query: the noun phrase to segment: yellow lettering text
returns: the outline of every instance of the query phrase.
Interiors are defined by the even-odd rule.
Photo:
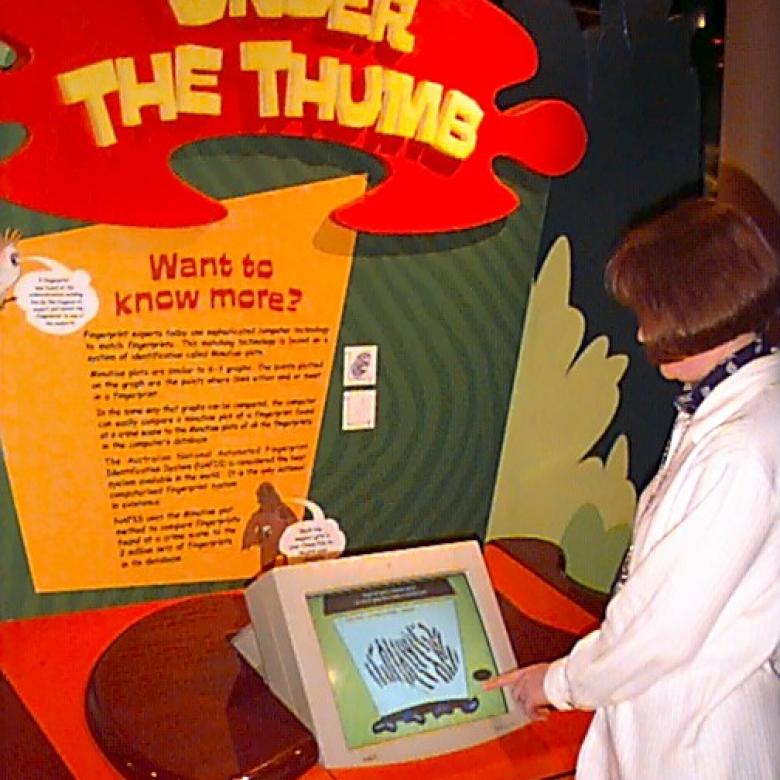
[[[447,92],[441,112],[437,134],[432,146],[445,154],[460,159],[464,159],[472,153],[476,145],[477,139],[477,131],[485,112],[480,107],[473,99],[455,89]]]
[[[85,103],[91,128],[97,145],[103,147],[115,144],[117,139],[104,97],[118,90],[118,82],[115,68],[112,60],[103,60],[90,65],[58,75],[57,78],[63,99],[66,104]]]
[[[484,112],[477,102],[459,90],[445,90],[444,85],[430,81],[416,81],[412,75],[374,64],[357,73],[354,66],[331,56],[322,56],[312,63],[306,54],[294,52],[290,40],[241,42],[239,50],[241,70],[257,74],[257,116],[264,118],[303,118],[307,104],[315,106],[319,121],[336,121],[340,126],[359,129],[373,127],[376,133],[419,141],[450,157],[463,160],[473,153]],[[142,123],[142,108],[156,108],[161,121],[175,120],[180,113],[218,117],[222,111],[222,95],[216,90],[223,65],[222,49],[191,44],[178,46],[174,54],[161,52],[150,55],[152,80],[139,83],[133,57],[104,60],[57,76],[65,104],[84,104],[97,146],[107,146],[117,143],[116,129],[108,110],[108,96],[117,92],[122,126],[135,127]],[[352,91],[362,76],[362,98],[355,98]],[[353,8],[364,0],[342,0]],[[316,68],[316,78],[307,75]],[[283,89],[285,98],[282,106],[280,96]]]
[[[285,0],[251,0],[252,7],[257,15],[262,18],[280,18],[284,12]],[[244,17],[247,13],[247,4],[246,0],[230,0],[229,9],[229,17]]]
[[[414,49],[414,36],[408,32],[408,27],[412,19],[417,6],[418,0],[374,0],[371,21],[371,28],[367,39],[375,42],[379,42],[386,38],[390,46],[396,50],[408,53]]]
[[[288,41],[263,41],[261,42],[242,42],[240,49],[241,68],[246,71],[256,71],[258,75],[258,115],[267,118],[278,117],[280,112],[277,78],[277,73],[289,70],[292,56],[292,44]]]
[[[119,84],[120,106],[123,126],[137,126],[141,124],[140,109],[145,106],[157,106],[161,121],[170,121],[177,118],[176,96],[174,87],[172,58],[170,53],[155,53],[150,56],[153,74],[152,82],[138,83],[134,61],[129,57],[116,58],[115,65]]]
[[[370,16],[359,12],[368,8],[370,0],[333,0],[328,19],[328,29],[351,34],[367,38],[371,30],[371,21]]]
[[[247,0],[168,0],[178,23],[183,26],[203,26],[220,20],[225,17],[226,13],[231,17],[244,17],[247,13]],[[282,15],[284,0],[252,0],[252,5],[258,15],[264,17],[278,17]]]
[[[303,19],[327,18],[327,28],[365,38],[373,42],[387,41],[391,48],[406,53],[413,51],[415,39],[408,29],[420,0],[167,0],[179,25],[186,26],[202,26],[214,23],[226,17],[235,18],[246,17],[250,6],[258,18],[280,18],[284,16]]]
[[[222,18],[225,14],[226,0],[168,0],[178,24],[185,26],[199,26],[209,24]]]
[[[367,66],[364,72],[364,96],[362,101],[353,101],[352,96],[352,67],[348,64],[342,64],[339,68],[339,74],[336,104],[336,115],[338,123],[343,126],[351,128],[362,128],[374,125],[381,109],[382,104],[383,67],[376,65]]]
[[[296,18],[325,18],[332,0],[286,0],[286,14]]]
[[[319,79],[309,79],[306,75],[307,57],[302,54],[293,54],[288,80],[285,104],[285,112],[287,116],[299,118],[303,116],[303,107],[305,103],[315,103],[318,107],[317,117],[321,120],[333,120],[335,115],[335,108],[339,74],[339,61],[333,57],[319,57]]]
[[[217,73],[222,69],[223,53],[221,49],[194,45],[183,45],[176,48],[176,94],[178,110],[183,113],[207,115],[221,115],[221,96],[217,93],[195,88],[217,87],[218,83]]]
[[[443,85],[423,80],[415,86],[413,76],[389,71],[387,75],[393,74],[386,82],[387,93],[392,93],[392,119],[387,120],[395,123],[391,126],[384,126],[381,131],[407,138],[414,137],[425,144],[432,144],[437,134],[437,121],[443,93]]]
[[[201,26],[213,23],[227,16],[233,18],[246,17],[249,4],[260,18],[278,18],[285,14],[296,18],[323,18],[327,13],[332,0],[251,0],[248,4],[247,0],[168,0],[178,23],[183,26]]]

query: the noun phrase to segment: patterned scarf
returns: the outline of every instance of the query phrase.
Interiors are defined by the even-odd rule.
[[[693,385],[685,385],[682,393],[677,396],[674,403],[678,411],[692,415],[716,386],[753,360],[776,352],[778,348],[772,345],[767,335],[763,334],[749,344],[738,350],[711,370],[706,376]]]

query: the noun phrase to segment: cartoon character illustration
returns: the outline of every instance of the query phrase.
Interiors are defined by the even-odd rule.
[[[4,308],[6,304],[14,300],[9,294],[21,275],[21,263],[19,254],[16,244],[21,239],[21,235],[18,231],[7,228],[0,238],[0,311]]]
[[[258,502],[258,507],[248,521],[243,533],[242,542],[242,549],[247,549],[253,546],[260,546],[261,571],[271,567],[276,561],[279,551],[279,539],[287,526],[297,521],[297,517],[291,509],[285,504],[272,484],[264,481],[259,485],[256,493]]]

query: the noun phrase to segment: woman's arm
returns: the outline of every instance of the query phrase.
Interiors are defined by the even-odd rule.
[[[545,697],[558,709],[572,708],[592,709],[636,696],[697,653],[735,589],[749,571],[778,518],[778,501],[762,464],[750,454],[734,451],[708,458],[689,475],[692,486],[679,521],[643,559],[610,604],[602,626],[575,645],[569,656],[552,664],[544,678]],[[775,582],[779,572],[767,572],[768,582]],[[767,637],[768,647],[774,639]]]

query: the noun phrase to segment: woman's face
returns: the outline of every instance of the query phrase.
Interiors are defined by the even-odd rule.
[[[719,364],[725,360],[737,350],[746,345],[756,338],[756,333],[745,333],[733,339],[710,350],[675,361],[660,364],[658,368],[660,373],[665,379],[690,384],[694,384],[704,377]],[[636,334],[636,338],[640,343],[644,343],[644,335],[640,326]]]
[[[706,376],[720,361],[720,357],[713,360],[712,351],[710,351],[672,362],[659,364],[658,368],[660,373],[665,379],[689,384],[693,384]]]

